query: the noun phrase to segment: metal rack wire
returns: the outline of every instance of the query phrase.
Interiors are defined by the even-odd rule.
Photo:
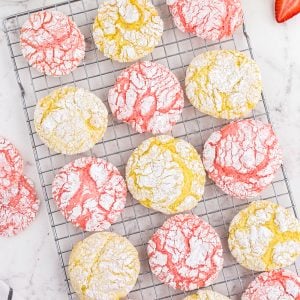
[[[104,57],[95,47],[92,37],[91,26],[99,4],[97,0],[70,0],[62,3],[14,15],[6,18],[4,24],[8,45],[22,96],[22,101],[44,197],[58,253],[65,276],[68,299],[77,299],[69,281],[67,269],[69,255],[74,243],[84,238],[86,234],[65,221],[52,200],[51,183],[56,173],[61,167],[79,156],[67,156],[51,152],[38,138],[33,123],[33,114],[37,100],[58,87],[68,84],[86,88],[98,95],[109,108],[106,100],[108,89],[112,86],[117,75],[128,65],[114,62]],[[72,17],[85,36],[87,48],[84,62],[70,75],[60,78],[55,78],[42,75],[30,67],[22,56],[19,41],[19,33],[20,27],[28,17],[30,13],[46,9],[59,10]],[[227,244],[227,233],[229,224],[232,218],[238,211],[246,206],[248,202],[231,198],[220,191],[212,182],[207,182],[203,201],[192,211],[208,221],[220,235],[224,249],[224,268],[211,288],[237,300],[249,282],[253,279],[255,274],[237,264],[229,252]],[[111,230],[127,237],[135,246],[140,254],[141,270],[137,284],[129,295],[129,299],[183,299],[183,293],[169,288],[158,281],[150,272],[145,250],[148,239],[167,217],[160,213],[147,209],[128,196],[127,204],[120,221],[111,226]],[[209,43],[199,38],[180,32],[174,25],[165,0],[153,0],[164,22],[165,30],[160,44],[147,59],[166,65],[178,76],[179,80],[183,82],[186,68],[194,56],[201,52],[216,49],[236,49],[253,57],[249,39],[244,26],[233,36],[218,42]],[[82,155],[93,155],[104,158],[116,165],[123,174],[126,162],[131,152],[149,135],[133,132],[128,125],[115,121],[110,114],[108,128],[103,140],[90,151]],[[183,138],[190,142],[201,152],[203,143],[214,130],[227,123],[223,120],[218,120],[198,112],[187,101],[181,118],[170,134]],[[271,199],[296,213],[285,170],[282,168],[270,187],[261,195],[260,199]],[[270,122],[267,105],[263,96],[252,117]],[[294,264],[291,269],[297,272],[299,268]]]

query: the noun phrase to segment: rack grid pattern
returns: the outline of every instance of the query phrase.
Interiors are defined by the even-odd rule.
[[[22,98],[22,102],[30,136],[33,150],[57,250],[65,276],[68,299],[78,299],[70,284],[67,271],[69,254],[75,242],[84,238],[87,234],[66,222],[54,204],[51,193],[51,183],[56,173],[62,166],[80,156],[67,156],[51,152],[40,140],[35,131],[33,123],[33,114],[37,100],[63,85],[73,85],[88,89],[104,100],[108,110],[107,93],[118,75],[128,64],[117,63],[106,58],[97,50],[93,41],[91,28],[100,0],[70,0],[62,3],[10,16],[3,21],[8,44]],[[19,41],[19,29],[31,13],[46,9],[59,10],[72,17],[86,38],[86,56],[83,63],[71,74],[65,77],[57,78],[42,75],[29,66],[22,56]],[[237,264],[228,250],[227,235],[229,224],[234,215],[248,204],[247,200],[238,200],[224,194],[208,179],[203,200],[192,212],[208,221],[216,230],[220,236],[224,247],[224,268],[211,288],[233,299],[238,299],[255,274]],[[141,271],[136,286],[128,297],[132,299],[182,299],[184,293],[172,289],[161,283],[151,274],[146,255],[146,245],[151,235],[165,221],[166,216],[139,205],[129,194],[125,210],[118,222],[111,226],[111,230],[127,237],[138,250],[141,262]],[[166,66],[174,72],[183,84],[185,71],[192,58],[203,51],[218,49],[235,49],[243,52],[253,58],[249,38],[244,26],[233,36],[218,42],[207,42],[199,38],[180,32],[174,25],[165,0],[153,0],[164,22],[164,33],[160,44],[145,60],[153,60]],[[108,160],[118,167],[123,175],[126,162],[133,149],[149,136],[148,134],[137,134],[128,125],[116,121],[110,114],[108,128],[103,140],[90,151],[81,155],[94,155]],[[170,134],[182,138],[193,144],[201,153],[204,142],[213,131],[228,123],[203,114],[194,109],[187,100],[181,118]],[[296,213],[294,204],[285,171],[283,166],[272,184],[261,196],[260,199],[271,199]],[[263,95],[251,117],[270,122],[269,112]],[[300,268],[295,264],[290,268],[297,273]]]

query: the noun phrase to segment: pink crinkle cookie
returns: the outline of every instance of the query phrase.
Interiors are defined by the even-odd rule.
[[[20,155],[18,150],[17,150],[13,144],[6,139],[2,137],[0,137],[0,186],[7,186],[11,185],[11,181],[15,179],[18,174],[22,174],[23,170],[23,160]]]
[[[300,300],[300,277],[296,274],[290,271],[286,270],[274,270],[270,272],[265,272],[258,275],[254,281],[252,281],[242,296],[241,300],[280,300],[278,299],[287,300]]]
[[[210,178],[227,194],[242,199],[253,198],[259,195],[272,181],[282,162],[282,152],[279,146],[278,140],[270,124],[266,124],[258,120],[250,119],[233,122],[219,130],[211,134],[204,146],[203,157],[203,162]]]
[[[59,76],[67,75],[73,71],[84,57],[85,53],[85,45],[84,38],[77,26],[69,17],[58,11],[40,11],[30,15],[29,19],[24,24],[21,29],[20,40],[23,55],[28,61],[30,65],[46,75]]]
[[[37,197],[33,184],[30,179],[20,174],[14,173],[17,177],[10,182],[10,185],[0,187],[0,236],[4,236],[6,237],[15,235],[26,228],[32,222],[36,215],[39,207],[39,200]]]
[[[176,26],[182,31],[194,34],[204,39],[211,40],[216,40],[221,39],[224,37],[232,35],[235,31],[243,22],[243,14],[241,0],[167,0],[167,4],[168,4]]]
[[[82,157],[64,166],[55,177],[52,186],[52,192],[54,200],[64,216],[67,220],[76,226],[88,231],[101,231],[110,227],[110,225],[116,221],[125,207],[127,191],[126,185],[124,180],[117,168],[110,163],[102,159],[93,157]]]
[[[150,132],[154,134],[166,133],[171,130],[173,125],[179,120],[184,104],[184,98],[183,91],[177,78],[169,69],[162,65],[148,61],[144,61],[132,65],[121,73],[118,77],[114,86],[109,92],[108,99],[113,115],[119,120],[130,124],[137,132]]]
[[[223,251],[220,239],[217,233],[210,225],[200,218],[191,214],[181,214],[169,218],[156,232],[151,238],[148,244],[147,250],[149,258],[149,263],[153,274],[157,276],[159,280],[175,289],[179,289],[184,291],[188,291],[210,285],[216,278],[223,265],[223,260],[222,255]]]

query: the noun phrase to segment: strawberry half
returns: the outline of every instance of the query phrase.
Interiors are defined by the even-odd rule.
[[[277,22],[281,23],[291,18],[297,14],[300,13],[300,0],[276,0],[275,5],[275,13]]]

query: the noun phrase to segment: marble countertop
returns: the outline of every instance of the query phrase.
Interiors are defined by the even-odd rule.
[[[273,0],[243,0],[247,29],[251,39],[255,57],[262,70],[264,89],[274,126],[284,151],[285,163],[296,205],[300,206],[300,187],[299,183],[300,173],[300,140],[299,136],[300,128],[300,62],[299,58],[300,48],[300,38],[299,29],[300,15],[284,24],[277,24],[274,19],[273,12]],[[64,280],[51,232],[45,205],[42,200],[41,209],[37,218],[31,226],[20,235],[7,239],[0,239],[0,278],[17,290],[26,299],[54,299],[58,300],[67,299]],[[4,34],[0,26],[0,134],[10,139],[17,147],[25,160],[25,173],[35,181],[38,191],[41,196],[41,191],[31,148],[20,99],[20,95]],[[0,18],[19,12],[45,5],[60,2],[55,0],[0,0]]]

